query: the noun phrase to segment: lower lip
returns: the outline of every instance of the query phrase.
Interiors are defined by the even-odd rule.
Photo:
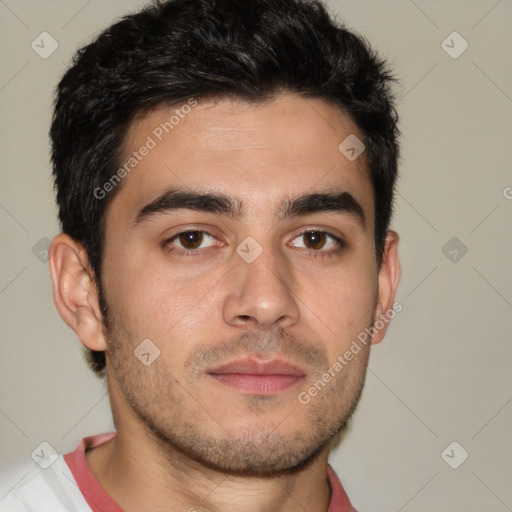
[[[268,395],[283,391],[294,386],[304,378],[302,376],[288,375],[251,374],[229,373],[224,374],[208,374],[221,383],[235,389],[248,393],[264,395]]]

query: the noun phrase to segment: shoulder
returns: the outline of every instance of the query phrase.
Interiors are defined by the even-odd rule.
[[[32,461],[14,468],[7,473],[0,474],[0,512],[88,512],[92,512],[84,499],[69,468],[61,454],[53,463],[44,470]]]

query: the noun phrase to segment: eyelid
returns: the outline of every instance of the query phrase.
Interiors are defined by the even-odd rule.
[[[161,236],[165,236],[163,243],[169,240],[177,237],[182,234],[189,232],[199,232],[204,233],[218,239],[222,236],[218,228],[214,226],[207,224],[200,224],[196,225],[192,224],[185,224],[187,225],[176,226],[171,229],[167,229]],[[170,235],[165,233],[172,233]]]

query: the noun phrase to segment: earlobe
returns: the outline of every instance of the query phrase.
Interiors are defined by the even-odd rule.
[[[371,344],[377,344],[384,338],[390,319],[389,311],[394,310],[393,306],[396,292],[400,280],[401,272],[401,268],[398,255],[398,249],[399,235],[393,231],[388,231],[386,238],[382,261],[378,277],[378,292],[377,303],[375,313],[375,323],[374,334]]]
[[[102,319],[98,301],[97,289],[88,267],[88,261],[86,253],[82,246],[66,234],[60,233],[53,239],[49,252],[49,259],[50,271],[53,284],[53,295],[55,304],[60,315],[66,324],[72,328],[84,346],[92,350],[101,351],[107,350],[107,344],[103,334]]]

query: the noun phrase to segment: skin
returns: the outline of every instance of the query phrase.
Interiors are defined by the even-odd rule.
[[[371,343],[367,344],[307,406],[297,400],[299,392],[308,390],[361,333],[392,306],[400,276],[397,233],[388,231],[382,265],[378,269],[374,253],[374,197],[364,154],[350,162],[337,148],[350,133],[364,139],[352,121],[328,102],[284,94],[266,103],[255,104],[227,99],[202,101],[126,176],[106,215],[106,247],[102,270],[111,326],[104,330],[98,299],[85,251],[65,233],[56,236],[49,251],[55,303],[62,317],[88,349],[106,351],[108,388],[117,434],[113,440],[86,453],[87,463],[102,486],[126,512],[145,510],[251,511],[326,511],[331,493],[325,476],[331,439],[344,426],[357,404],[364,381]],[[205,370],[248,354],[264,359],[279,358],[301,367],[306,375],[297,385],[270,396],[246,393],[214,381]],[[134,229],[130,228],[138,210],[172,185],[223,193],[242,200],[247,213],[240,219],[190,210],[163,213]],[[350,192],[363,208],[367,220],[364,227],[350,214],[334,212],[319,212],[278,222],[273,208],[285,197],[326,190],[331,187]],[[127,156],[142,145],[158,124],[169,119],[169,111],[157,108],[131,127],[124,149]],[[166,246],[197,251],[193,257],[166,250],[161,243],[184,230],[206,229],[214,238],[205,237],[194,246],[181,237]],[[329,237],[316,245],[300,233],[307,228],[330,232],[345,239],[345,248],[329,257],[318,256],[338,247]],[[150,339],[160,350],[159,357],[146,367],[132,353],[143,339]],[[249,264],[235,250],[247,236],[253,237],[264,251]],[[371,339],[373,345],[383,339],[387,325]]]

